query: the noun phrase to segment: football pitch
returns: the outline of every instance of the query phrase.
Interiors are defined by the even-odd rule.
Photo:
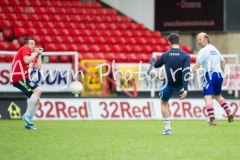
[[[160,135],[163,131],[163,123],[161,120],[139,121],[34,121],[37,131],[23,129],[23,120],[0,120],[0,160],[40,160],[44,159],[49,160],[119,160],[158,160],[162,159],[191,160],[224,160],[228,159],[235,160],[240,160],[240,121],[235,121],[229,124],[227,120],[218,120],[218,126],[206,126],[207,121],[171,121],[171,126],[174,134],[167,136]]]

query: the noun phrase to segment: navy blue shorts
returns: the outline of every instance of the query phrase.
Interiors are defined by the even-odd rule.
[[[172,88],[167,86],[166,87],[160,90],[159,94],[160,98],[164,101],[168,101],[171,97],[174,92],[179,92],[182,88],[183,90],[183,86],[175,87]],[[166,85],[164,84],[164,82],[162,86]]]
[[[206,95],[220,95],[222,91],[222,87],[223,79],[221,73],[217,72],[210,72],[213,74],[211,74],[208,72],[207,71],[203,80],[203,93],[204,97]]]
[[[29,78],[24,79],[26,80],[22,80],[17,82],[13,84],[13,86],[19,89],[26,95],[30,98],[33,92],[31,91],[33,90],[38,87],[39,87],[37,83],[34,82],[29,80]]]

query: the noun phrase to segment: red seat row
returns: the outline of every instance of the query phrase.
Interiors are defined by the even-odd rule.
[[[43,0],[45,1],[37,0],[5,0],[1,0],[0,3],[1,6],[35,6],[50,7],[48,6],[57,7],[62,7],[60,6],[67,7],[76,7],[93,8],[97,8],[101,7],[101,4],[98,2],[81,2],[78,0],[70,0],[72,1],[66,0],[55,0],[57,1],[51,0]]]

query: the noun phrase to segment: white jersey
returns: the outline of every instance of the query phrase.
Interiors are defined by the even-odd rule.
[[[207,72],[211,71],[222,72],[221,67],[221,61],[225,60],[224,59],[220,53],[213,45],[209,44],[208,44],[198,52],[197,60],[197,63],[200,63],[201,67],[205,69],[206,73]]]

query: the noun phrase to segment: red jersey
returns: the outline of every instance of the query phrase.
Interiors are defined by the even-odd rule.
[[[34,63],[36,63],[36,59],[34,59],[33,64],[25,64],[23,59],[25,55],[26,56],[31,56],[31,52],[29,47],[25,45],[26,46],[21,47],[18,51],[13,60],[12,65],[12,84],[14,84],[14,83],[24,79],[29,78],[29,69],[33,69],[31,68]]]

